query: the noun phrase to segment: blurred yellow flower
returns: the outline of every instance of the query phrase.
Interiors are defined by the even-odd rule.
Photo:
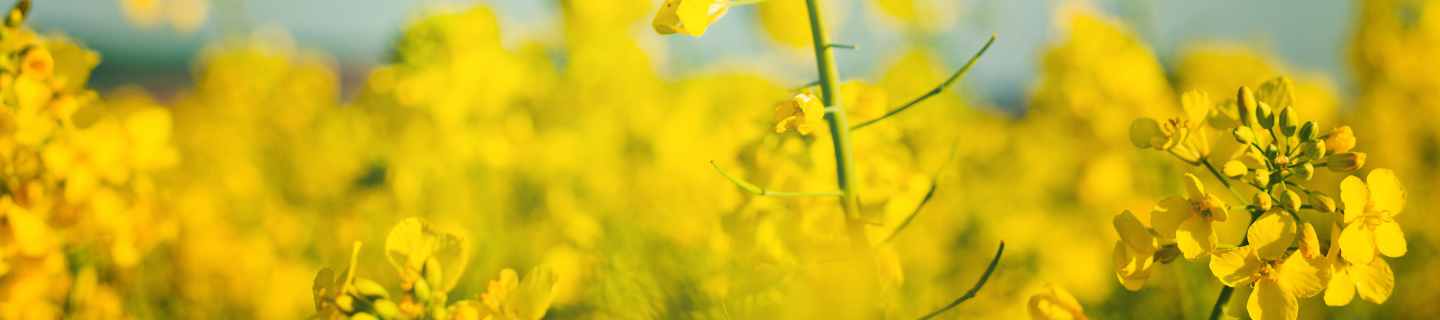
[[[531,270],[522,281],[513,269],[507,268],[501,271],[499,280],[491,280],[487,285],[487,293],[479,294],[479,299],[483,307],[487,308],[489,315],[481,318],[491,320],[537,320],[543,318],[554,299],[557,276],[547,268],[542,267]]]
[[[1394,257],[1402,256],[1407,252],[1406,241],[1399,225],[1393,218],[1404,209],[1407,199],[1407,192],[1392,170],[1382,168],[1371,171],[1367,178],[1368,182],[1362,182],[1357,176],[1348,176],[1341,183],[1341,199],[1345,206],[1344,215],[1346,226],[1338,242],[1345,260],[1360,264],[1368,264],[1375,260],[1378,254]]]
[[[710,24],[719,19],[729,10],[729,0],[666,0],[652,21],[652,25],[656,32],[662,35],[679,33],[697,36],[703,35]]]
[[[1327,286],[1324,298],[1327,305],[1334,306],[1340,306],[1347,305],[1358,291],[1362,299],[1379,304],[1385,302],[1392,293],[1394,285],[1394,274],[1387,262],[1379,258],[1367,264],[1356,264],[1346,260],[1339,254],[1341,250],[1339,245],[1342,231],[1338,224],[1332,224],[1331,245],[1327,254],[1330,263],[1329,266],[1332,278]]]
[[[1184,176],[1189,198],[1174,196],[1165,199],[1155,206],[1151,214],[1151,225],[1162,237],[1175,238],[1179,248],[1184,254],[1187,260],[1194,261],[1214,251],[1219,241],[1211,224],[1216,221],[1225,222],[1228,216],[1227,209],[1223,201],[1214,195],[1205,193],[1204,187],[1195,175],[1187,173]]]
[[[782,133],[788,130],[794,130],[803,135],[807,135],[814,129],[814,125],[823,120],[825,112],[824,107],[814,95],[807,93],[797,95],[791,99],[784,100],[776,104],[774,121],[776,125],[772,129],[777,133]]]
[[[1310,259],[1296,253],[1285,258],[1285,250],[1295,239],[1296,223],[1288,213],[1276,208],[1265,213],[1251,225],[1247,235],[1250,245],[1215,251],[1210,264],[1211,272],[1226,285],[1232,287],[1251,285],[1254,289],[1249,298],[1246,309],[1251,317],[1258,320],[1296,319],[1298,314],[1298,298],[1312,297],[1322,291],[1331,279],[1327,260],[1319,257]]]
[[[1042,291],[1034,295],[1029,299],[1028,308],[1031,319],[1040,320],[1078,320],[1089,319],[1076,299],[1068,292],[1062,288],[1053,284],[1047,284]]]
[[[1324,145],[1328,151],[1328,154],[1335,154],[1348,152],[1350,150],[1356,145],[1356,138],[1350,126],[1343,126],[1331,130],[1328,134],[1328,136],[1324,141]]]
[[[1157,240],[1143,224],[1130,211],[1126,210],[1113,218],[1112,223],[1122,239],[1116,243],[1112,258],[1116,269],[1116,273],[1121,282],[1128,290],[1135,291],[1140,289],[1148,279],[1153,269],[1155,252],[1160,248]]]

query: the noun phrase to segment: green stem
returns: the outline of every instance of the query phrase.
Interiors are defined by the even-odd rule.
[[[838,196],[842,194],[839,190],[822,192],[794,192],[776,191],[768,190],[733,176],[722,169],[712,160],[712,165],[723,176],[738,186],[743,189],[761,196],[790,197],[810,197],[833,196]]]
[[[830,44],[829,46],[832,48],[841,49],[858,50],[859,47],[857,45],[841,44]]]
[[[995,256],[981,277],[973,287],[962,296],[948,305],[925,316],[918,319],[923,320],[932,318],[946,311],[975,296],[979,289],[985,284],[996,268],[1003,252],[1004,248],[1004,241],[1002,240]]]
[[[1235,196],[1240,203],[1246,205],[1250,205],[1236,190],[1232,188],[1226,177],[1219,172],[1210,162],[1207,157],[1201,160],[1201,162],[1217,179],[1221,181],[1224,186]]]
[[[932,90],[902,106],[891,110],[884,115],[880,117],[861,123],[850,128],[850,130],[856,130],[877,122],[903,111],[932,96],[939,94],[952,85],[972,68],[972,67],[996,39],[996,35],[992,34],[991,38],[987,42],[964,66],[944,82]]]
[[[888,236],[878,244],[876,246],[876,250],[887,244],[891,241],[912,222],[922,209],[932,198],[938,186],[940,175],[948,164],[953,160],[958,150],[958,144],[952,144],[952,148],[949,157],[942,163],[940,167],[934,175],[932,179],[932,184],[923,199],[906,219]]]
[[[825,31],[820,0],[806,0],[806,2],[822,95],[822,104],[827,108],[835,108],[837,112],[827,113],[826,117],[832,138],[837,174],[838,185],[841,192],[841,203],[846,221],[847,232],[850,242],[854,265],[860,275],[858,279],[848,279],[857,283],[864,290],[857,298],[857,303],[868,304],[860,309],[873,314],[872,318],[882,317],[878,303],[879,285],[873,257],[866,232],[866,225],[860,214],[859,193],[849,127],[844,110],[839,98],[841,94],[838,79],[838,69],[834,60],[833,49]]]

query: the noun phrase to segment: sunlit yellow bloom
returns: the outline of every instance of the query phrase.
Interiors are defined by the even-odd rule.
[[[481,319],[500,320],[537,320],[543,317],[554,299],[555,293],[556,276],[549,269],[541,267],[531,270],[522,281],[513,269],[506,268],[502,271],[498,280],[491,280],[487,285],[487,293],[480,294],[480,301],[490,315]]]
[[[1251,225],[1247,235],[1250,245],[1215,252],[1210,263],[1211,272],[1227,286],[1236,287],[1249,284],[1256,289],[1251,293],[1246,309],[1251,317],[1258,320],[1284,319],[1291,320],[1296,319],[1298,312],[1298,299],[1314,296],[1323,290],[1331,277],[1326,259],[1320,257],[1309,259],[1298,253],[1285,257],[1286,248],[1293,242],[1296,228],[1295,220],[1287,213],[1277,208],[1265,213]]]
[[[1393,218],[1404,209],[1407,199],[1407,192],[1392,170],[1382,168],[1371,171],[1367,178],[1368,182],[1362,182],[1357,176],[1349,176],[1341,182],[1341,199],[1345,206],[1344,220],[1347,225],[1339,239],[1343,259],[1359,264],[1368,264],[1375,260],[1378,254],[1394,257],[1403,256],[1407,250],[1406,241],[1399,225]]]
[[[723,16],[728,10],[730,0],[666,0],[652,21],[652,25],[656,32],[663,35],[678,33],[687,34],[697,37],[703,35],[709,25]]]
[[[776,124],[773,130],[778,133],[782,133],[788,130],[795,130],[801,134],[809,134],[813,129],[815,124],[823,120],[825,111],[824,107],[814,95],[807,93],[797,95],[791,99],[784,100],[776,104],[774,121]]]
[[[1090,319],[1084,314],[1083,309],[1076,299],[1068,292],[1062,288],[1053,284],[1047,284],[1044,289],[1031,297],[1028,304],[1028,309],[1031,319],[1040,320],[1075,320]]]
[[[1212,225],[1214,221],[1224,222],[1228,216],[1224,202],[1214,195],[1205,193],[1204,188],[1196,176],[1186,173],[1184,176],[1189,198],[1174,196],[1165,199],[1155,206],[1151,214],[1151,225],[1162,237],[1175,238],[1178,246],[1188,260],[1194,261],[1213,252],[1218,244],[1218,240]]]
[[[1138,290],[1145,284],[1152,272],[1155,252],[1159,249],[1159,242],[1130,211],[1126,210],[1113,218],[1112,223],[1122,239],[1116,243],[1112,258],[1116,269],[1117,276],[1125,287],[1129,290],[1134,291]]]
[[[1332,224],[1331,245],[1327,254],[1332,278],[1327,287],[1324,298],[1327,305],[1336,306],[1347,305],[1353,298],[1357,291],[1364,300],[1379,304],[1385,302],[1392,293],[1394,285],[1394,274],[1387,262],[1382,259],[1378,258],[1368,264],[1356,264],[1346,260],[1340,254],[1341,249],[1338,245],[1342,230],[1338,224]]]
[[[1344,126],[1333,129],[1329,132],[1328,137],[1324,141],[1324,145],[1327,149],[1329,154],[1345,153],[1352,149],[1356,144],[1356,138],[1352,130],[1349,126]]]

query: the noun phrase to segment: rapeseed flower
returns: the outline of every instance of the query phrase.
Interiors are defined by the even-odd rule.
[[[664,35],[680,33],[699,37],[704,34],[709,25],[724,16],[729,7],[729,0],[666,0],[652,21],[652,26],[658,34]]]
[[[776,104],[773,130],[778,133],[782,133],[788,130],[794,130],[803,135],[808,135],[814,128],[815,124],[823,121],[825,111],[818,98],[811,94],[805,93],[798,95],[791,99],[784,100]]]
[[[1154,264],[1154,255],[1160,246],[1157,240],[1143,224],[1129,211],[1127,210],[1114,217],[1112,221],[1121,238],[1116,244],[1113,255],[1113,259],[1117,276],[1127,289],[1133,291],[1139,290],[1145,283],[1151,274]]]
[[[1391,257],[1403,256],[1407,250],[1404,235],[1394,217],[1403,210],[1407,200],[1406,190],[1391,170],[1382,168],[1371,171],[1367,178],[1368,182],[1363,182],[1357,177],[1351,175],[1341,182],[1341,199],[1345,206],[1344,213],[1345,228],[1338,242],[1345,260],[1360,264],[1370,264],[1380,254]]]
[[[1179,248],[1184,254],[1187,260],[1194,261],[1214,251],[1218,242],[1212,223],[1216,221],[1223,222],[1229,217],[1225,203],[1214,195],[1205,193],[1204,187],[1195,175],[1186,173],[1184,178],[1189,197],[1173,196],[1165,199],[1155,206],[1151,215],[1151,225],[1162,237],[1175,238]]]
[[[1210,263],[1211,270],[1226,286],[1237,287],[1250,284],[1254,289],[1249,298],[1246,309],[1251,317],[1258,320],[1296,319],[1298,314],[1298,299],[1314,296],[1323,290],[1331,278],[1327,260],[1323,258],[1307,258],[1300,254],[1291,254],[1286,258],[1286,248],[1295,240],[1296,222],[1288,213],[1276,208],[1265,213],[1251,225],[1246,235],[1250,245],[1216,251]]]

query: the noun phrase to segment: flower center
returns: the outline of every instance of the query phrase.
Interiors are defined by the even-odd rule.
[[[1208,204],[1207,204],[1205,199],[1189,199],[1190,206],[1189,211],[1192,215],[1192,217],[1196,216],[1200,216],[1210,221],[1214,221],[1214,216],[1210,213]]]
[[[1259,271],[1255,276],[1255,282],[1262,280],[1274,282],[1279,280],[1280,266],[1280,261],[1267,261],[1262,263]]]

